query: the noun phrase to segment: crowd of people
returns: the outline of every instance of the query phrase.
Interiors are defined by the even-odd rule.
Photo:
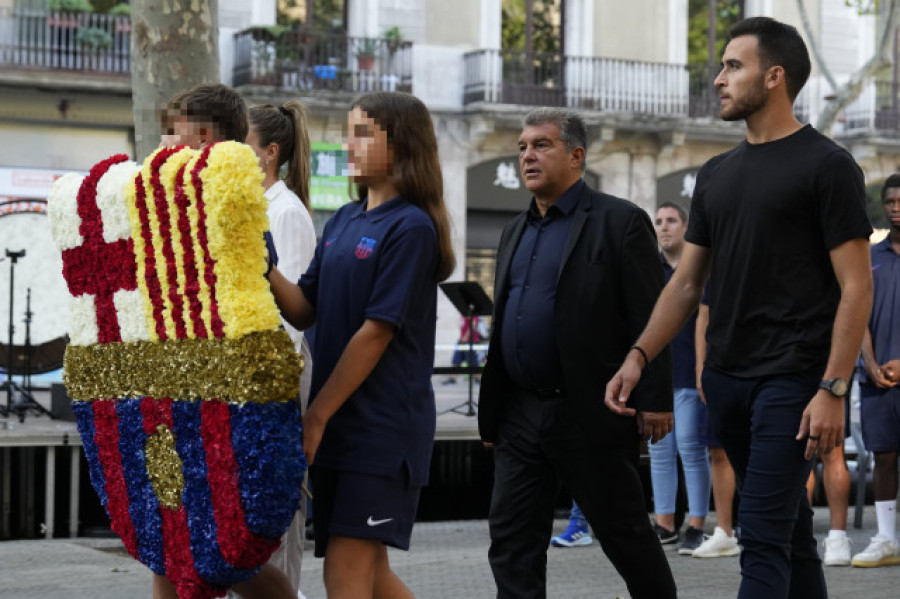
[[[811,71],[806,47],[796,29],[768,18],[749,18],[732,27],[716,83],[723,120],[746,122],[747,136],[737,147],[706,162],[698,176],[690,212],[672,202],[659,205],[654,219],[633,203],[590,188],[582,178],[589,143],[584,119],[571,109],[537,108],[526,116],[518,141],[520,173],[532,200],[502,231],[497,256],[493,323],[480,390],[478,421],[480,435],[495,457],[488,560],[501,598],[545,597],[548,544],[569,547],[591,544],[590,528],[635,598],[676,597],[676,585],[663,546],[677,545],[678,553],[700,558],[741,556],[740,597],[827,597],[806,488],[815,458],[822,458],[833,526],[826,543],[825,565],[877,566],[900,563],[895,520],[900,409],[900,174],[887,179],[881,196],[891,232],[870,249],[863,174],[848,152],[794,116],[792,104]],[[332,215],[317,243],[308,195],[310,147],[304,108],[299,102],[246,108],[239,94],[222,85],[200,85],[174,97],[167,112],[165,144],[199,147],[225,139],[244,141],[256,151],[263,174],[273,249],[267,277],[287,329],[306,365],[301,381],[303,448],[310,465],[316,557],[322,557],[328,597],[413,597],[390,567],[386,546],[408,549],[421,488],[428,482],[436,415],[431,377],[434,360],[437,287],[455,268],[434,127],[425,105],[407,93],[373,93],[360,96],[350,108],[346,132],[350,175],[359,196]],[[847,427],[847,392],[861,347],[862,433],[867,448],[875,453],[875,488],[878,534],[851,560],[846,535],[848,476],[841,449]],[[233,589],[244,597],[298,597],[305,513],[299,511],[278,552],[253,578]],[[642,440],[649,443],[655,522],[649,520],[638,468]],[[550,537],[560,484],[574,500],[569,528]],[[679,458],[683,466],[689,521],[683,534],[675,524]],[[163,576],[154,577],[154,597],[175,597],[173,588]],[[717,516],[713,534],[705,534],[712,492]],[[481,332],[470,322],[460,335],[465,343]],[[311,348],[302,332],[314,324],[319,332]],[[737,487],[740,509],[731,513]]]

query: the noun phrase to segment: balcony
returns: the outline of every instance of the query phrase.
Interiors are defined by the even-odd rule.
[[[661,117],[688,117],[698,119],[719,119],[719,98],[712,83],[718,70],[717,65],[656,63],[597,57],[574,57],[555,54],[529,54],[517,51],[478,50],[464,55],[464,105],[478,102],[497,104],[562,106],[608,113],[636,114]],[[795,104],[795,113],[802,122],[807,122],[810,114],[808,94],[804,88]]]
[[[412,91],[412,42],[375,38],[358,38],[341,35],[327,35],[290,30],[275,36],[266,28],[253,28],[235,34],[234,86],[248,85],[269,86],[283,92],[328,92],[352,94],[375,91]]]
[[[894,81],[871,82],[864,87],[858,98],[844,110],[834,128],[835,133],[853,134],[874,131],[890,137],[900,137],[900,82]]]
[[[529,54],[517,51],[478,50],[464,55],[464,105],[476,102],[508,104],[562,106],[608,112],[625,112],[654,114],[670,116],[688,116],[688,74],[683,65],[644,62],[604,58],[563,56],[556,54]]]
[[[0,8],[0,69],[20,69],[32,71],[65,71],[107,75],[130,76],[130,18],[126,16],[112,16],[100,14],[84,13],[73,14],[9,9]]]

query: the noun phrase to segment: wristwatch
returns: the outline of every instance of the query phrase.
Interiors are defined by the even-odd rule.
[[[827,390],[834,396],[839,399],[843,399],[848,394],[849,388],[849,384],[847,380],[840,377],[830,379],[823,379],[819,384],[819,388]]]

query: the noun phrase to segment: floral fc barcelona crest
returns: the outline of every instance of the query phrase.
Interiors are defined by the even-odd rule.
[[[120,154],[95,165],[86,178],[71,174],[59,179],[50,195],[48,212],[53,236],[63,255],[63,270],[72,298],[64,378],[76,414],[93,486],[128,552],[157,573],[166,576],[184,599],[222,596],[230,585],[251,578],[274,551],[298,507],[305,464],[300,443],[302,436],[297,394],[301,364],[285,331],[279,330],[280,318],[264,278],[265,256],[263,233],[268,227],[256,154],[245,145],[226,141],[197,152],[184,147],[158,149],[140,168]]]

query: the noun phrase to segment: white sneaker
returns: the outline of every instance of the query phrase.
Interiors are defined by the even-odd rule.
[[[857,567],[877,567],[885,565],[900,565],[900,546],[892,540],[880,535],[870,538],[870,544],[866,549],[854,556],[851,562],[852,566]]]
[[[723,529],[717,526],[714,531],[713,535],[704,541],[698,548],[693,551],[692,556],[696,558],[710,558],[736,556],[740,553],[740,549],[737,539],[733,534],[729,536]]]
[[[848,537],[836,538],[826,537],[823,543],[825,548],[824,558],[823,562],[825,566],[848,566],[851,562],[851,551],[850,549],[851,541]]]

